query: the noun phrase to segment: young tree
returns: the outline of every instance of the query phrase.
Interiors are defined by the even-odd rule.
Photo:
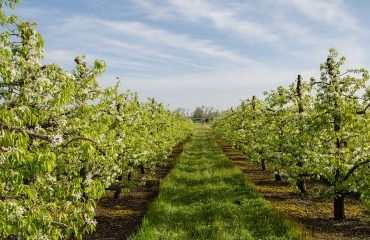
[[[289,179],[294,180],[297,187],[301,193],[306,193],[305,178],[316,176],[314,175],[312,167],[309,163],[313,161],[312,156],[313,158],[312,150],[316,147],[312,137],[316,133],[309,127],[313,114],[313,98],[310,92],[311,89],[308,83],[303,81],[301,75],[298,75],[296,82],[290,85],[287,98],[289,99],[288,114],[288,122],[289,122],[287,130],[288,132],[286,142],[286,150],[288,155],[286,158],[288,168],[287,171]]]
[[[338,57],[338,52],[334,49],[330,49],[327,61],[321,65],[321,77],[319,81],[312,79],[312,84],[317,92],[315,107],[316,113],[316,119],[313,123],[321,132],[314,137],[320,146],[316,161],[318,173],[322,173],[322,177],[331,185],[330,192],[334,199],[334,219],[342,219],[345,217],[344,204],[345,197],[352,190],[356,189],[356,181],[364,181],[364,175],[360,174],[360,170],[366,167],[370,163],[369,152],[370,143],[369,135],[364,133],[368,132],[369,118],[367,113],[368,103],[363,101],[359,94],[365,89],[365,85],[369,77],[368,72],[364,69],[360,69],[348,70],[344,72],[341,69],[345,62],[345,57]],[[363,104],[367,104],[362,108]]]
[[[289,110],[288,105],[289,101],[288,94],[289,94],[288,90],[280,86],[276,91],[272,91],[266,94],[267,96],[265,101],[267,105],[266,118],[268,119],[269,137],[264,141],[268,141],[268,146],[267,150],[270,161],[275,167],[275,181],[281,181],[281,174],[280,170],[287,169],[289,165],[288,162],[287,153],[289,133],[288,129],[290,125],[289,122]]]

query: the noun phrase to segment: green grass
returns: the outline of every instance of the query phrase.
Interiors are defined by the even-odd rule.
[[[211,239],[223,239],[227,240],[236,239],[299,239],[288,220],[278,214],[255,190],[253,186],[225,155],[224,156],[212,137],[209,130],[202,126],[198,126],[191,141],[184,145],[184,153],[179,157],[178,163],[166,179],[161,182],[160,194],[156,200],[151,206],[143,221],[142,227],[132,239],[139,240],[147,240],[166,239],[170,240]]]

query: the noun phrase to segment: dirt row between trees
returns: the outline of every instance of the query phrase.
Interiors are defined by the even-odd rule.
[[[307,182],[308,195],[303,196],[286,182],[276,182],[272,170],[262,171],[261,165],[247,160],[245,155],[240,151],[236,149],[219,137],[215,136],[215,139],[226,156],[233,161],[236,166],[255,184],[257,190],[280,212],[297,222],[299,228],[302,228],[306,239],[319,239],[326,240],[330,239],[343,240],[361,240],[370,239],[370,229],[369,214],[363,204],[358,200],[354,198],[347,198],[345,203],[346,219],[342,221],[335,221],[332,216],[333,206],[332,200],[324,197],[319,197],[314,194],[315,188],[322,187],[316,182]]]
[[[122,240],[127,239],[137,231],[140,227],[144,216],[147,211],[149,206],[154,200],[158,194],[159,190],[160,182],[170,171],[173,168],[178,157],[183,152],[183,144],[179,144],[173,151],[166,160],[167,164],[158,168],[154,175],[147,174],[138,177],[146,177],[147,179],[144,185],[140,186],[136,186],[127,193],[122,193],[120,199],[115,199],[113,191],[107,193],[107,195],[99,201],[96,214],[97,226],[95,232],[84,236],[85,240]]]

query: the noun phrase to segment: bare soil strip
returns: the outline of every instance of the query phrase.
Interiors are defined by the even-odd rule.
[[[167,160],[168,164],[162,167],[159,167],[154,175],[150,176],[146,176],[148,179],[144,186],[137,186],[127,193],[126,194],[122,193],[120,199],[115,199],[112,192],[108,192],[106,196],[99,201],[98,205],[96,218],[97,222],[97,227],[94,233],[84,236],[84,239],[89,240],[122,240],[127,239],[139,229],[141,225],[143,217],[147,211],[149,206],[154,200],[158,194],[160,182],[170,171],[173,168],[178,157],[183,152],[183,143],[175,148]]]
[[[346,220],[340,221],[333,220],[332,213],[332,199],[314,196],[313,189],[321,186],[316,182],[309,182],[307,186],[309,193],[305,196],[300,195],[297,191],[286,183],[282,182],[276,182],[274,178],[272,170],[262,171],[260,164],[247,161],[246,156],[240,151],[234,148],[225,141],[216,136],[215,139],[227,157],[233,161],[236,166],[240,168],[245,175],[254,183],[258,191],[280,212],[288,216],[297,222],[300,228],[302,228],[306,239],[322,239],[351,240],[361,240],[370,239],[370,229],[369,214],[366,210],[365,206],[358,200],[354,198],[350,199],[346,198]]]

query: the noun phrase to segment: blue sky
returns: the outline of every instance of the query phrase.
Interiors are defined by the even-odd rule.
[[[320,0],[262,0],[256,1],[242,0],[128,0],[24,0],[16,10],[16,14],[38,22],[38,29],[43,35],[46,42],[46,61],[57,63],[68,69],[72,68],[74,56],[86,55],[90,61],[103,58],[107,63],[107,71],[99,81],[105,86],[114,85],[117,76],[121,79],[122,90],[130,89],[138,92],[142,98],[154,97],[167,104],[172,109],[183,107],[191,110],[197,106],[204,105],[224,109],[238,104],[240,100],[256,95],[262,95],[263,91],[274,89],[280,85],[287,85],[295,79],[297,74],[302,74],[306,79],[319,75],[319,64],[325,60],[329,48],[334,47],[347,57],[349,67],[364,67],[370,70],[370,31],[368,19],[370,8],[370,1]]]

